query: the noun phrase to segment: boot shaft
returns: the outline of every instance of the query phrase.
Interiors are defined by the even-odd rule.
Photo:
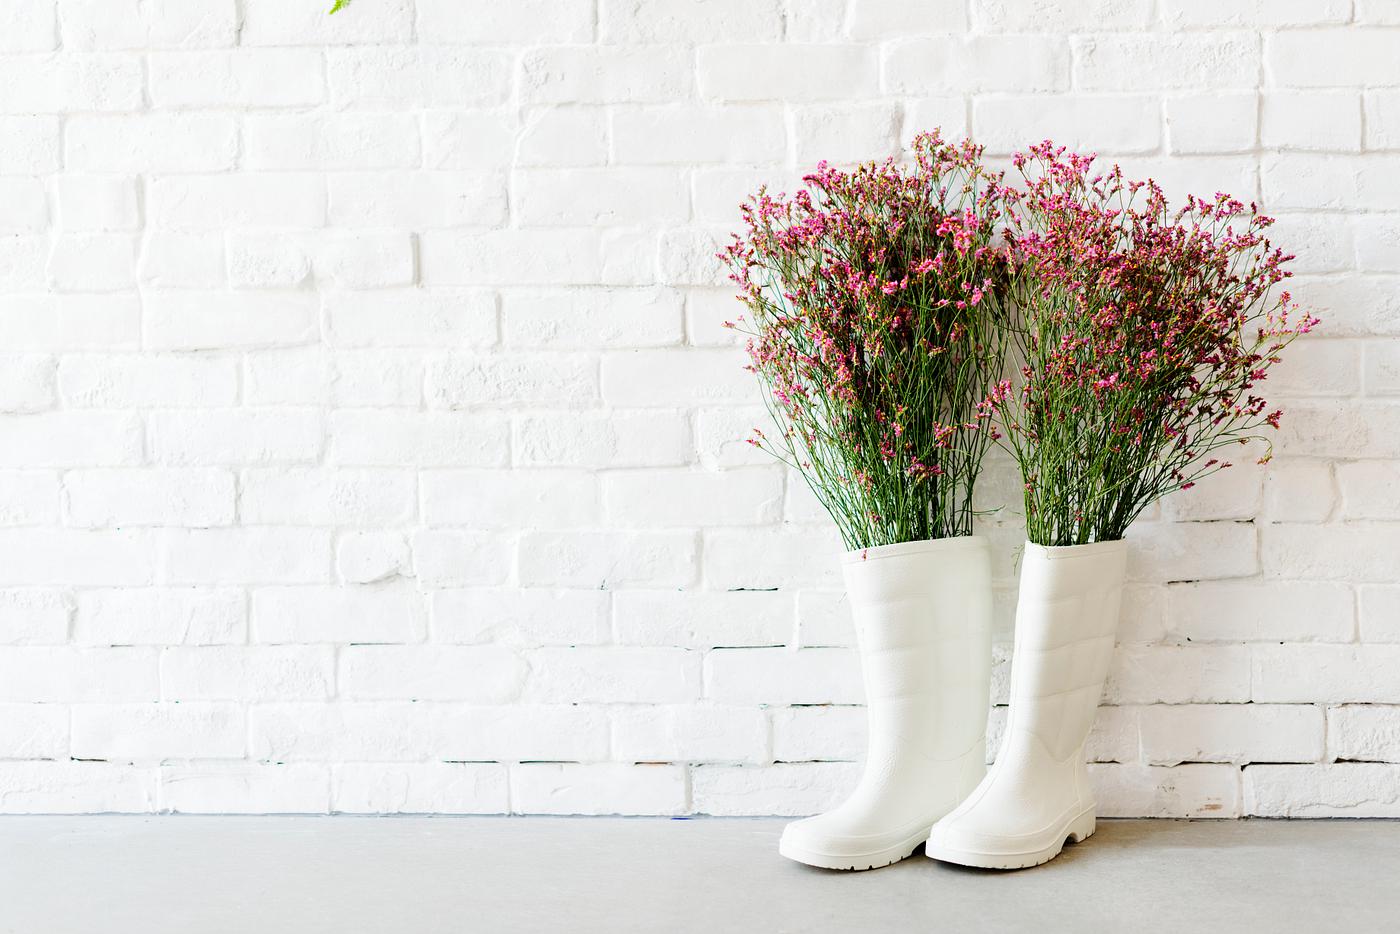
[[[977,536],[897,544],[846,553],[843,568],[860,653],[867,701],[872,759],[895,753],[898,746],[928,759],[945,760],[959,756],[983,741],[989,704],[991,604],[990,552],[986,540]]]
[[[1046,547],[1027,543],[1022,562],[1011,680],[1011,710],[1007,730],[1007,743],[1037,740],[1056,761],[1079,753],[1092,724],[1112,658],[1126,567],[1127,545],[1123,540],[1078,546]]]

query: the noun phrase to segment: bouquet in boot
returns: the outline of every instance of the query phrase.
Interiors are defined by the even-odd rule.
[[[1094,804],[1087,785],[1083,748],[1111,659],[1127,550],[1122,538],[1134,519],[1156,499],[1231,465],[1231,454],[1279,423],[1257,389],[1288,343],[1317,324],[1280,289],[1289,259],[1263,236],[1272,221],[1224,193],[1171,210],[1156,183],[1127,181],[1118,168],[1091,175],[1092,158],[1069,154],[1047,142],[1015,159],[1025,184],[1008,194],[1015,300],[1021,319],[1014,331],[1022,364],[1019,392],[1003,400],[1006,442],[1022,470],[1027,537],[1017,617],[1010,717],[997,763],[973,795],[933,830],[928,855],[968,865],[1010,869],[1044,862],[1059,853],[1066,839],[1081,840],[1094,831]]]
[[[852,797],[833,812],[789,826],[780,850],[796,860],[832,868],[869,868],[905,858],[982,775],[990,664],[990,564],[985,540],[971,537],[973,488],[986,450],[996,437],[993,418],[1003,359],[1007,260],[996,244],[1003,211],[1001,177],[983,169],[978,147],[945,143],[935,132],[916,139],[913,166],[868,164],[847,173],[822,163],[791,198],[761,191],[742,208],[746,230],[722,253],[749,313],[731,326],[749,334],[750,368],[759,378],[777,432],[752,439],[798,472],[833,518],[849,550],[842,563],[862,654],[871,735],[865,775]]]

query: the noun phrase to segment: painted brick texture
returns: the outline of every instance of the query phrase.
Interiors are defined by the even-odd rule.
[[[830,527],[799,480],[741,443],[762,412],[735,342],[719,323],[736,312],[712,255],[748,189],[790,185],[811,162],[897,155],[920,128],[972,134],[998,158],[1048,135],[1159,178],[1173,195],[1226,189],[1278,215],[1280,239],[1298,254],[1295,292],[1326,320],[1270,382],[1288,413],[1270,466],[1237,468],[1160,506],[1136,527],[1120,648],[1090,746],[1103,814],[1185,817],[1400,816],[1400,21],[1380,3],[1133,0],[1077,4],[968,0],[356,0],[333,18],[311,0],[23,0],[0,11],[0,811],[806,814],[830,805],[853,784],[863,745],[862,693]],[[999,568],[996,703],[1004,705],[1019,528],[1013,474],[991,463],[980,499],[1012,507],[987,518]]]

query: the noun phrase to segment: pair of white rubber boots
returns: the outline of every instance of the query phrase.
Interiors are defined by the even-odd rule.
[[[833,811],[788,825],[779,852],[794,860],[823,868],[864,870],[903,860],[925,841],[928,857],[974,867],[1013,869],[1041,864],[1058,855],[1066,841],[1079,842],[1094,833],[1095,813],[1083,752],[1112,656],[1126,562],[1126,542],[1048,548],[1028,543],[1023,557],[1012,666],[1009,715],[994,766],[985,767],[991,662],[991,580],[989,544],[977,536],[889,545],[846,554],[843,568],[857,633],[867,697],[869,744],[863,776],[852,795]]]

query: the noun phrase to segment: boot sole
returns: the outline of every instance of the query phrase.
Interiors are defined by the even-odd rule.
[[[894,845],[877,850],[855,855],[847,854],[832,854],[797,846],[780,840],[779,851],[780,855],[807,865],[826,869],[850,871],[865,871],[884,867],[908,858],[927,838],[929,830],[923,830]]]
[[[940,845],[930,840],[926,849],[926,855],[933,859],[956,864],[978,868],[1009,870],[1028,868],[1044,864],[1059,855],[1066,843],[1080,843],[1092,836],[1096,828],[1095,811],[1091,808],[1071,818],[1056,835],[1057,842],[1043,849],[1019,853],[985,853]]]

